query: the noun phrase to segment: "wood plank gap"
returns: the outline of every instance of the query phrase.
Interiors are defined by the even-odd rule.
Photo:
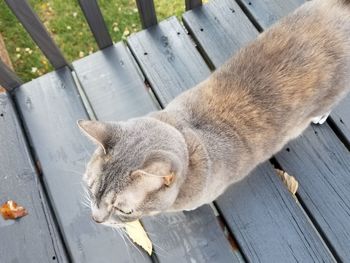
[[[200,54],[201,54],[204,60],[212,72],[213,71],[215,70],[215,66],[212,62],[204,48],[200,45],[199,44],[198,45],[199,41],[195,34],[194,33],[191,28],[182,17],[182,21],[187,31],[190,38],[191,38]]]
[[[161,110],[162,108],[160,100],[157,97],[153,90],[140,65],[129,47],[127,42],[125,41],[123,41],[124,44],[127,51],[128,56],[131,58],[132,63],[134,66],[138,73],[144,81],[145,86],[148,88],[148,92],[150,96],[155,104],[158,110]]]
[[[133,51],[129,44],[129,42],[126,42],[128,50],[130,51],[130,53],[133,57],[133,59],[137,65],[137,68],[139,68],[139,70],[144,78],[144,83],[150,88],[154,98],[158,105],[159,105],[160,109],[164,108],[166,105],[163,104],[161,98],[153,91],[152,86],[150,83],[149,78],[148,80],[147,75],[142,66],[137,56]]]
[[[210,206],[212,208],[217,219],[219,224],[220,225],[225,236],[230,244],[233,251],[237,250],[239,251],[242,258],[242,261],[246,262],[250,262],[249,261],[243,250],[240,245],[232,231],[230,229],[229,225],[226,220],[221,211],[219,206],[215,203],[217,202],[215,201],[211,203]],[[226,229],[227,233],[226,235],[225,231]]]
[[[331,242],[329,240],[319,224],[318,225],[317,221],[309,210],[305,204],[297,191],[295,195],[295,199],[300,208],[304,213],[305,217],[309,219],[309,223],[316,231],[319,235],[320,239],[323,241],[330,251],[338,263],[342,261]],[[276,169],[281,169],[279,170],[285,171],[282,166],[278,161],[276,157],[274,155],[269,161],[275,168]],[[293,176],[292,173],[291,176]]]
[[[78,92],[82,101],[84,107],[87,112],[88,115],[91,120],[97,120],[96,114],[95,113],[87,96],[77,75],[75,71],[73,69],[72,74],[72,76]]]
[[[331,117],[330,116],[327,120],[327,122],[333,131],[339,139],[350,152],[350,141],[349,139],[339,127],[335,122],[333,118]]]
[[[236,0],[236,2],[248,18],[255,27],[259,32],[260,33],[262,33],[264,31],[263,29],[253,15],[249,10],[243,3],[242,0]]]
[[[315,229],[316,229],[318,234],[319,234],[321,239],[323,240],[325,244],[328,248],[336,260],[338,262],[342,262],[342,261],[339,255],[336,251],[336,250],[324,232],[321,227],[317,222],[317,221],[307,207],[300,196],[299,195],[297,191],[296,196],[297,200],[299,205],[300,205],[301,209],[305,214],[308,219],[309,217],[310,223]]]
[[[38,165],[38,160],[37,156],[33,147],[33,143],[28,135],[28,130],[23,119],[22,113],[19,109],[16,99],[11,99],[12,105],[17,115],[18,123],[23,133],[24,140],[27,147],[28,152],[31,157],[33,162],[33,166],[37,174],[38,182],[38,188],[37,188],[41,203],[40,203],[42,207],[44,212],[45,220],[47,223],[53,246],[56,256],[56,260],[59,262],[72,262],[69,252],[64,241],[63,235],[60,228],[51,203],[47,190],[43,181],[41,168]],[[56,241],[55,235],[59,238]]]

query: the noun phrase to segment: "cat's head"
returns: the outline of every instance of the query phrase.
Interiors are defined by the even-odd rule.
[[[145,215],[153,215],[169,209],[176,199],[181,185],[184,181],[188,163],[188,153],[185,141],[181,133],[172,126],[153,118],[144,117],[129,120],[125,122],[104,122],[79,120],[78,124],[85,135],[98,145],[98,147],[89,161],[83,180],[90,196],[92,216],[95,221],[107,225],[113,225],[123,222],[133,221]]]

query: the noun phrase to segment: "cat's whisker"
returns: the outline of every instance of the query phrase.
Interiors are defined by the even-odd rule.
[[[73,173],[77,174],[81,176],[84,174],[82,173],[74,170],[66,169],[60,169],[61,171],[66,172]]]
[[[158,234],[154,233],[148,231],[144,228],[145,233],[149,236],[155,236]],[[133,225],[129,225],[130,228],[139,229],[137,227]],[[123,226],[123,225],[124,224],[120,225]]]
[[[90,208],[90,203],[86,200],[83,199],[81,202],[85,208],[91,209]]]
[[[133,241],[131,240],[126,231],[124,228],[120,228],[123,233],[127,239],[132,245],[140,254],[144,259],[144,256],[142,252],[139,247],[135,245]]]
[[[127,250],[128,256],[131,260],[130,249],[129,251],[129,246],[128,246],[123,233],[121,232],[120,228],[112,228],[115,232],[119,234],[119,237],[120,235],[124,243]]]
[[[127,240],[135,247],[139,250],[139,247],[135,245],[133,241],[130,238],[123,227],[124,227],[124,224],[115,224],[115,227],[112,227],[113,231],[117,232],[122,238],[124,242],[126,247],[127,247],[129,256],[130,256],[129,251],[129,247],[126,242],[125,237],[126,235]],[[152,245],[156,248],[158,249],[157,254],[161,256],[166,257],[173,255],[167,251],[155,242],[152,239]],[[146,230],[147,235],[149,235],[149,234]],[[155,234],[152,235],[155,236]],[[133,227],[135,226],[130,226]]]
[[[156,248],[157,248],[156,254],[163,257],[169,257],[174,255],[170,253],[169,252],[162,248],[158,245],[152,241],[153,246]],[[164,252],[166,253],[163,253]]]

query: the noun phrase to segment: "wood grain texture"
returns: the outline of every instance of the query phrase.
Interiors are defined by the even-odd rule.
[[[90,103],[95,113],[99,119],[116,121],[125,120],[129,118],[141,116],[151,111],[157,110],[156,104],[151,99],[148,89],[144,84],[144,80],[137,67],[136,63],[127,49],[124,44],[121,42],[115,45],[74,62],[73,65]]]
[[[265,163],[256,170],[245,180],[238,184],[233,186],[217,201],[217,205],[238,241],[243,253],[250,262],[273,262],[324,261],[333,261],[332,256],[303,212],[277,177],[269,164]],[[228,45],[224,49],[221,41],[213,41],[217,39],[225,39],[229,34],[233,39],[242,37],[248,39],[254,39],[257,35],[257,30],[246,31],[248,21],[245,19],[237,20],[229,26],[231,14],[230,12],[218,11],[232,8],[242,16],[243,14],[237,6],[232,5],[232,1],[214,1],[200,8],[184,14],[184,19],[195,39],[200,40],[200,44],[205,54],[209,54],[214,64],[221,65],[240,47],[240,40],[235,40],[235,44]],[[207,17],[213,25],[208,24],[209,30],[197,30],[199,23],[205,23],[203,17]],[[239,34],[241,23],[243,32],[250,35],[246,36]],[[221,13],[220,21],[227,21],[220,24],[216,18]],[[199,13],[203,11],[203,16]]]
[[[190,10],[200,6],[202,5],[202,0],[185,0],[185,8],[186,10]]]
[[[155,9],[153,0],[136,0],[136,2],[140,18],[142,26],[142,28],[147,28],[157,24],[156,10]]]
[[[55,225],[52,220],[38,176],[31,159],[29,151],[15,111],[8,94],[2,93],[0,96],[0,157],[0,205],[9,200],[13,200],[26,208],[29,214],[27,216],[15,221],[11,220],[5,221],[0,215],[0,262],[50,262],[54,259],[57,262],[68,262],[68,260],[62,246],[62,241],[59,236]]]
[[[146,77],[163,106],[169,103],[175,96],[199,83],[207,77],[210,73],[209,69],[202,58],[197,51],[193,43],[181,25],[175,17],[171,17],[155,26],[132,35],[128,39],[128,44]]]
[[[52,39],[37,15],[34,12],[26,0],[4,0],[12,11],[38,46],[53,66],[53,67],[57,69],[62,67],[68,65],[68,64],[61,52],[55,43]]]
[[[216,262],[220,263],[233,262],[245,262],[237,248],[232,248],[225,238],[217,220],[213,213],[212,209],[207,205],[190,212],[171,213],[143,219],[143,223],[149,233],[156,250],[159,262],[169,263],[188,262]]]
[[[246,10],[248,15],[263,29],[265,29],[270,26],[274,23],[279,19],[291,12],[299,6],[305,2],[305,0],[237,0],[237,2],[241,4],[242,8]]]
[[[311,126],[296,140],[288,144],[276,157],[282,168],[298,180],[300,186],[298,192],[301,199],[307,209],[325,236],[340,260],[344,262],[350,262],[350,198],[350,153],[335,135],[327,124],[319,126]]]
[[[224,63],[229,58],[242,46],[255,39],[258,34],[258,32],[234,0],[212,0],[203,6],[187,12],[183,16],[183,20],[186,27],[194,38],[204,56],[209,62],[212,68],[218,67]]]
[[[145,88],[143,80],[136,65],[123,44],[121,43],[103,50],[73,63],[75,69],[96,116],[100,120],[122,120],[146,114],[157,109],[151,98]],[[206,207],[192,213],[178,213],[170,215],[162,215],[142,220],[151,239],[154,243],[154,248],[159,262],[178,262],[180,257],[181,262],[190,262],[194,260],[197,262],[212,262],[214,255],[219,262],[241,262],[240,252],[232,253],[230,246],[222,232],[213,213],[210,208]]]
[[[4,63],[0,58],[0,85],[5,88],[9,92],[20,86],[22,82],[20,78],[6,65]]]
[[[266,163],[259,166],[244,180],[234,185],[216,201],[219,208],[241,248],[243,253],[250,262],[335,262],[335,260],[311,224],[298,204],[292,197],[269,163]]]
[[[349,163],[347,160],[350,154],[332,131],[328,125],[324,125],[320,127],[311,127],[298,139],[285,148],[291,152],[283,151],[276,156],[283,169],[295,176],[300,182],[301,187],[299,192],[301,199],[311,216],[325,236],[338,259],[348,262],[350,258],[349,254],[350,236],[349,232],[350,226],[350,217],[349,206],[350,188],[345,186],[349,185]],[[280,5],[285,10],[274,9],[275,19],[279,18],[291,11],[297,6],[305,2],[297,0],[293,1],[289,0],[282,1],[278,0],[270,1],[259,1],[260,10],[252,13],[256,21],[263,21],[267,16],[266,10],[273,5]],[[349,122],[349,98],[346,98],[334,111],[331,117],[346,140],[349,140],[349,128],[347,125]],[[266,29],[265,23],[262,23],[262,28]],[[270,23],[276,22],[272,18]]]
[[[350,148],[350,95],[348,95],[330,114],[330,118],[336,126],[338,131],[337,132],[340,136],[345,144]]]
[[[149,257],[143,253],[139,253],[130,243],[126,248],[123,239],[110,228],[99,226],[92,221],[90,209],[83,206],[83,190],[81,184],[81,179],[86,163],[95,147],[81,134],[75,122],[79,119],[87,119],[87,115],[77,92],[69,69],[66,67],[43,76],[23,85],[15,91],[15,97],[22,114],[26,129],[42,169],[43,179],[70,255],[73,262],[113,262],[117,260],[121,262],[150,262]]]
[[[113,45],[113,42],[107,28],[103,17],[100,8],[99,8],[97,0],[78,0],[79,4],[82,10],[91,30],[99,48],[103,49],[109,46]]]

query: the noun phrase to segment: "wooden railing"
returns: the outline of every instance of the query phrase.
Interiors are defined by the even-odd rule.
[[[5,0],[6,3],[40,49],[55,69],[58,69],[66,66],[70,68],[72,67],[65,58],[61,51],[54,41],[37,15],[27,1],[28,0]],[[109,33],[100,9],[97,0],[79,0],[79,4],[82,10],[99,48],[99,49],[103,49],[114,44]],[[136,0],[136,2],[143,30],[157,24],[157,19],[156,12],[153,0]],[[3,86],[9,93],[22,84],[21,79],[8,67],[0,60],[0,86]],[[185,0],[186,11],[202,5],[202,0]]]

